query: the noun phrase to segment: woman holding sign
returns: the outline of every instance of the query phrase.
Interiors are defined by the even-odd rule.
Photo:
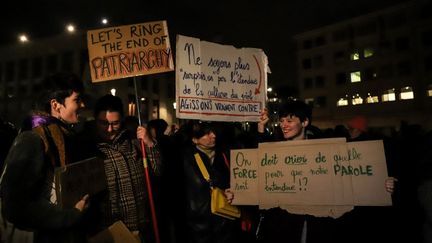
[[[348,242],[352,242],[352,239],[342,239],[340,236],[342,233],[337,221],[330,217],[316,217],[296,212],[298,208],[287,206],[283,209],[279,208],[273,208],[262,212],[257,233],[259,242],[283,242],[306,243],[317,242],[321,243]],[[300,140],[319,138],[319,129],[311,129],[311,117],[312,111],[310,106],[303,102],[298,100],[289,100],[279,111],[279,125],[276,130],[273,139],[265,134],[265,126],[268,122],[269,118],[266,111],[262,112],[261,119],[258,125],[258,132],[261,141],[270,140],[277,141]],[[386,183],[390,191],[393,189],[392,180]],[[330,209],[326,208],[315,207],[314,210],[321,210],[322,213]]]
[[[122,100],[117,96],[108,94],[99,98],[96,102],[94,109],[95,125],[94,129],[96,132],[92,138],[95,145],[95,153],[104,160],[104,166],[106,178],[107,190],[91,202],[91,208],[94,221],[92,227],[94,228],[92,233],[101,232],[101,234],[95,236],[95,239],[104,234],[104,230],[114,225],[117,221],[121,220],[128,229],[133,234],[145,242],[152,242],[153,237],[157,237],[151,234],[151,215],[149,201],[149,195],[146,189],[146,183],[144,171],[144,166],[142,158],[141,151],[136,138],[141,139],[145,141],[145,147],[149,160],[151,175],[154,179],[160,177],[162,173],[162,166],[159,154],[159,149],[155,142],[151,139],[146,129],[142,126],[138,126],[134,134],[130,133],[122,124],[124,115],[123,104]]]
[[[287,236],[293,242],[334,242],[332,237],[333,233],[332,220],[329,218],[315,218],[311,216],[295,214],[290,213],[283,209],[279,208],[273,208],[262,212],[259,229],[257,233],[259,242],[283,242],[287,240]],[[269,119],[266,109],[261,116],[261,120],[258,124],[258,132],[261,141],[270,140],[276,141],[295,140],[301,140],[315,138],[318,134],[313,134],[308,128],[311,123],[311,108],[303,102],[298,100],[291,100],[279,110],[279,125],[274,134],[274,138],[266,137],[265,133],[265,125],[268,123]]]

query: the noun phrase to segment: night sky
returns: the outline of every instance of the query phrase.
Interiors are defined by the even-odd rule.
[[[287,64],[286,57],[293,51],[288,44],[293,35],[341,20],[377,10],[409,0],[282,0],[267,1],[257,0],[229,0],[209,1],[187,0],[168,1],[106,0],[101,1],[83,0],[66,1],[62,0],[42,0],[20,1],[8,1],[9,9],[3,8],[3,19],[0,23],[3,31],[0,37],[0,44],[16,42],[18,34],[26,33],[33,39],[63,32],[66,24],[73,23],[80,29],[95,29],[104,27],[99,24],[101,17],[108,17],[111,26],[125,25],[157,20],[167,20],[171,38],[171,45],[175,45],[175,35],[179,34],[199,38],[203,40],[242,47],[262,48],[269,58],[269,64],[273,74],[269,77],[269,81],[279,82],[286,77],[285,72],[291,72],[293,68],[286,68]]]

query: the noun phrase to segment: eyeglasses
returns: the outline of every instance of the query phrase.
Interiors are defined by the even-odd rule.
[[[110,125],[113,129],[115,128],[119,128],[121,124],[121,123],[122,122],[118,121],[109,122],[105,120],[97,120],[98,124],[106,128],[108,128]]]

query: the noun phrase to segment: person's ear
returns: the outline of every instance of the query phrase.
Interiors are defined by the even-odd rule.
[[[51,111],[53,112],[60,113],[60,109],[62,104],[60,103],[55,99],[51,99],[50,103],[51,105]]]
[[[307,127],[309,124],[309,120],[307,117],[302,123],[302,127]]]
[[[198,140],[197,138],[192,138],[192,142],[195,144],[197,144]]]

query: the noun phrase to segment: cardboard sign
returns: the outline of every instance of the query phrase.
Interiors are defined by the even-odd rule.
[[[65,167],[60,167],[55,169],[55,178],[57,203],[64,208],[73,208],[78,201],[86,194],[92,195],[107,189],[104,165],[104,160],[94,157],[85,160],[66,165]]]
[[[348,206],[363,205],[378,206],[391,205],[390,194],[385,191],[384,183],[387,176],[387,170],[382,141],[370,141],[347,143],[342,139],[319,139],[315,140],[307,140],[260,144],[258,149],[242,150],[231,150],[231,187],[235,194],[233,204],[262,205],[267,208],[284,205],[313,207],[318,205],[328,208],[335,206]]]
[[[172,55],[166,21],[151,22],[93,30],[87,31],[87,39],[89,54],[89,63],[92,82],[97,82],[135,76],[165,72],[174,70]]]
[[[354,201],[354,205],[363,206],[373,205],[382,206],[391,205],[391,199],[388,192],[386,190],[384,184],[384,179],[388,177],[387,170],[384,148],[382,141],[372,141],[352,142],[348,143],[348,151],[350,155],[350,164],[351,168],[347,168],[347,173],[352,172],[352,181]],[[337,168],[337,173],[340,174],[344,173],[342,168]]]
[[[88,239],[88,243],[126,243],[124,242],[131,243],[140,243],[141,241],[138,235],[134,235],[120,219],[119,221],[117,221],[106,229],[100,232],[94,236]]]
[[[257,149],[240,149],[238,150],[230,150],[231,166],[231,170],[230,177],[231,187],[235,192],[235,196],[232,204],[245,205],[257,205],[258,201],[258,172]]]
[[[206,120],[213,121],[258,121],[260,112],[264,106],[266,98],[267,76],[267,57],[261,49],[247,48],[235,49],[235,47],[208,42],[195,38],[178,35],[176,47],[176,101],[177,105],[176,114],[177,118]]]

